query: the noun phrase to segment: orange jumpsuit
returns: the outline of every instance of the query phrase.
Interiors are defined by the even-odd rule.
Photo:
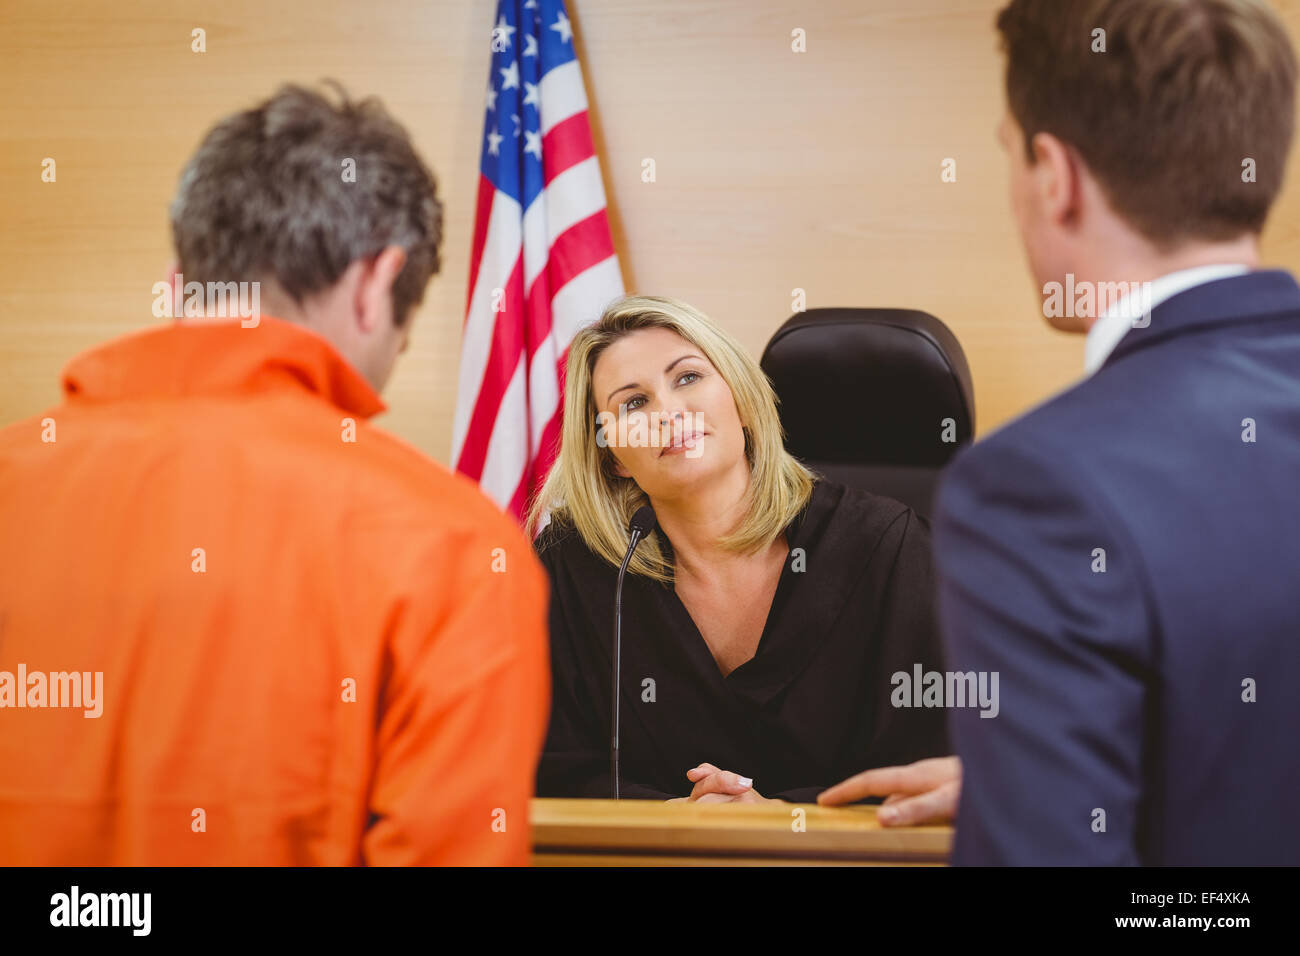
[[[76,357],[64,371],[65,402],[45,414],[0,430],[0,864],[525,864],[530,853],[528,806],[549,709],[546,578],[521,531],[471,484],[366,421],[385,407],[371,387],[324,338],[299,325],[264,316],[253,329],[233,322],[175,323],[121,338]]]

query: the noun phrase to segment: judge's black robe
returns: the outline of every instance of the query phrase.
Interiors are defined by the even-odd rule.
[[[943,708],[893,707],[894,673],[942,670],[928,524],[914,511],[895,501],[819,478],[805,509],[785,531],[789,551],[756,653],[724,678],[691,616],[672,586],[630,573],[625,576],[622,615],[620,790],[623,797],[658,799],[690,795],[686,772],[704,761],[751,778],[758,793],[795,802],[812,802],[820,791],[862,770],[949,754]],[[550,630],[553,685],[551,722],[538,773],[538,797],[610,797],[612,619],[617,569],[590,551],[573,528],[550,524],[537,539],[536,549],[551,578]],[[661,530],[655,532],[671,561],[671,544]]]

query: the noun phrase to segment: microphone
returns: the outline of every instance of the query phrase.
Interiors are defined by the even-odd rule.
[[[628,548],[619,570],[615,595],[614,648],[612,670],[612,729],[610,759],[611,765],[612,797],[616,800],[620,798],[619,755],[620,709],[621,635],[621,599],[625,573],[637,545],[657,527],[657,518],[652,507],[648,504],[640,507],[633,515],[629,525],[630,538]]]

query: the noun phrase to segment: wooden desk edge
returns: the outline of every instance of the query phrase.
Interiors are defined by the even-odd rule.
[[[803,829],[795,829],[784,807],[775,813],[767,806],[711,804],[681,807],[644,802],[536,800],[532,808],[535,857],[598,858],[692,858],[769,860],[776,862],[816,859],[828,862],[945,863],[950,853],[953,832],[950,827],[882,828],[875,821],[875,807],[826,808],[815,805],[789,804],[790,811],[804,807]]]

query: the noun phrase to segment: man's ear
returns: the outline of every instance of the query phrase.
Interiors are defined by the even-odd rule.
[[[1073,149],[1052,134],[1039,132],[1032,140],[1034,163],[1031,169],[1040,208],[1047,220],[1058,226],[1070,226],[1076,222],[1080,213],[1081,161]]]
[[[393,285],[406,262],[406,251],[400,246],[387,246],[363,266],[355,292],[354,308],[359,325],[367,334],[378,328],[381,322],[391,322],[393,318],[391,293]]]

